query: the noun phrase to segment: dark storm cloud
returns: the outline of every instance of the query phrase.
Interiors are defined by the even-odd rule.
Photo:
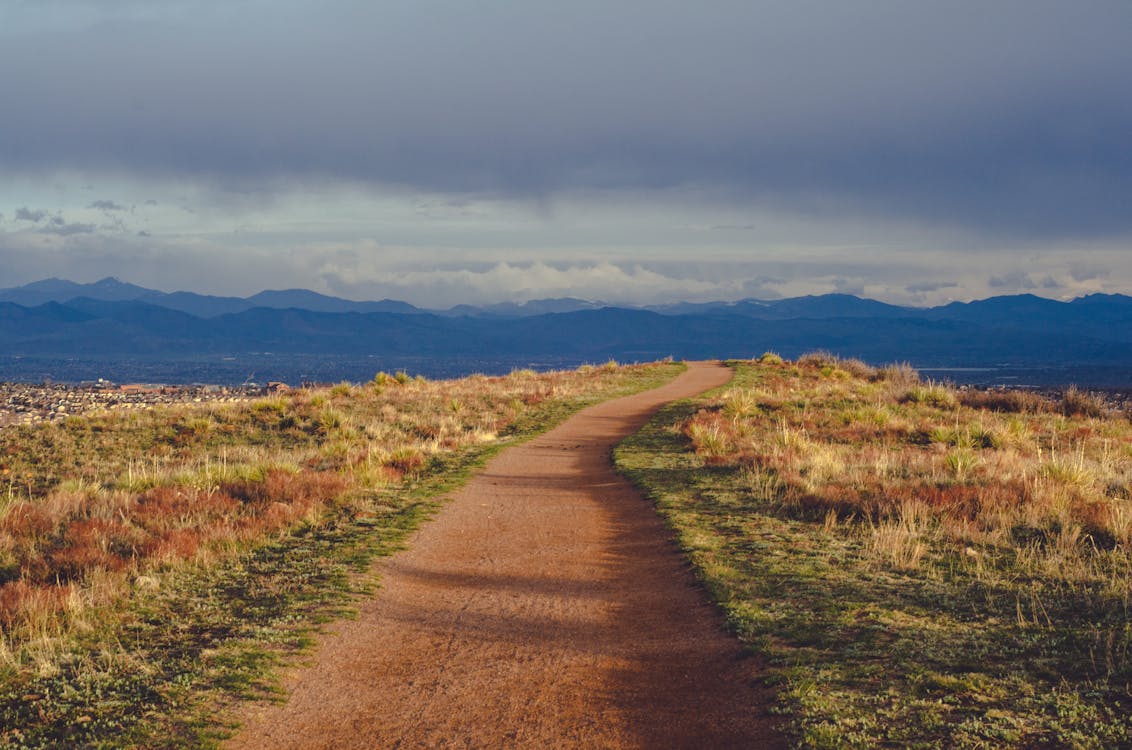
[[[186,12],[183,2],[123,3],[132,13],[101,12],[92,0],[82,23],[26,26],[0,33],[0,68],[26,72],[5,81],[5,116],[0,119],[0,167],[33,171],[73,167],[214,179],[230,186],[255,186],[272,179],[355,180],[431,190],[541,196],[569,188],[649,189],[688,185],[715,188],[730,200],[811,212],[895,216],[1021,235],[1064,236],[1132,231],[1132,98],[1125,93],[1132,68],[1132,3],[1034,0],[919,2],[580,2],[571,3],[449,2],[215,3]]]

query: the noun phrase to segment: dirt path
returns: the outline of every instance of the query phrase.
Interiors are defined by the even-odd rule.
[[[755,748],[780,746],[756,684],[757,663],[743,655],[736,641],[722,633],[720,620],[693,580],[652,508],[611,467],[610,446],[640,428],[660,405],[725,383],[731,375],[724,367],[699,363],[663,388],[591,407],[539,438],[502,452],[409,541],[409,548],[382,563],[382,588],[354,620],[337,623],[323,639],[308,668],[295,671],[287,681],[289,698],[285,704],[254,706],[246,716],[244,730],[227,748],[566,748]]]

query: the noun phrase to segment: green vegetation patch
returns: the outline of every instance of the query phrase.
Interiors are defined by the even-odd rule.
[[[1037,403],[1033,397],[978,399],[941,384],[921,384],[905,368],[875,369],[819,355],[799,362],[737,362],[734,382],[703,399],[672,404],[616,451],[617,466],[653,499],[736,634],[771,664],[766,675],[795,746],[811,748],[1106,748],[1132,745],[1132,653],[1132,552],[1125,526],[1131,518],[1132,427],[1126,419],[1079,407],[1082,394],[1072,393],[1069,406]]]

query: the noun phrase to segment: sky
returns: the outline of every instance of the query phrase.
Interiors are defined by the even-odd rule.
[[[554,0],[0,0],[0,289],[54,276],[87,283],[108,276],[157,289],[244,296],[265,289],[304,288],[355,299],[393,298],[431,307],[567,296],[624,304],[782,297],[842,291],[901,304],[926,305],[1024,292],[1065,299],[1095,292],[1132,292],[1132,2],[1056,0],[704,0]]]

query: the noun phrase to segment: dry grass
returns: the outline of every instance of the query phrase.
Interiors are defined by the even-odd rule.
[[[781,501],[819,517],[830,510],[871,520],[887,530],[906,526],[907,507],[929,508],[939,535],[958,546],[996,544],[1020,536],[1047,538],[1069,525],[1081,528],[1081,542],[1108,549],[1129,534],[1126,520],[1132,513],[1132,461],[1132,431],[1123,420],[1106,420],[1093,399],[1070,388],[1060,405],[1031,393],[1000,392],[976,395],[936,383],[909,383],[906,372],[878,370],[818,353],[801,358],[796,364],[763,364],[757,388],[732,388],[685,423],[684,431],[703,460],[716,465],[751,465],[779,477],[784,488]]]
[[[186,565],[208,565],[300,526],[318,525],[327,514],[367,510],[375,492],[412,484],[438,457],[500,441],[525,426],[537,408],[609,392],[658,366],[621,367],[613,362],[573,372],[536,373],[525,369],[502,377],[475,376],[450,382],[381,373],[365,385],[339,384],[323,390],[296,390],[245,404],[184,406],[71,418],[59,423],[0,429],[0,668],[49,670],[51,644],[89,627],[87,613],[113,604],[133,588]]]
[[[907,366],[876,369],[817,353],[789,363],[770,358],[737,364],[733,384],[693,405],[673,405],[618,451],[618,463],[655,499],[735,631],[768,660],[770,681],[798,746],[814,748],[930,747],[935,748],[1132,747],[1132,609],[1132,424],[1121,415],[1108,415],[1096,397],[1071,389],[1054,399],[1027,392],[972,392],[922,380]]]

